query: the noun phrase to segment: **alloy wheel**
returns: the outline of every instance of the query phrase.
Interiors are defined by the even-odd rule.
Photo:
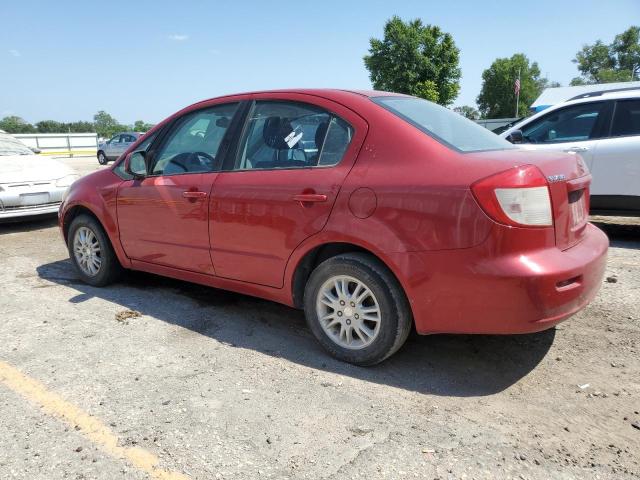
[[[82,226],[75,232],[73,244],[73,250],[76,261],[81,270],[88,276],[94,276],[98,274],[102,263],[101,248],[97,237],[93,231],[88,227]]]
[[[321,326],[330,339],[341,347],[349,349],[362,349],[370,345],[378,336],[382,319],[380,306],[375,296],[369,287],[362,281],[350,276],[341,275],[332,277],[323,283],[318,292],[316,302],[316,311]]]

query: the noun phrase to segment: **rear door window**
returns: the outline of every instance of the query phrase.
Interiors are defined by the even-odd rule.
[[[348,123],[330,112],[315,106],[303,103],[284,101],[257,101],[250,110],[240,142],[234,170],[304,168],[336,165],[340,162],[353,136],[353,129]]]
[[[625,136],[640,135],[640,99],[630,100],[618,101],[616,105],[611,132],[611,137]]]

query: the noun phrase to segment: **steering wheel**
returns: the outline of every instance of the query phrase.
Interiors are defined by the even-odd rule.
[[[209,170],[213,170],[214,164],[215,166],[216,161],[215,157],[205,152],[200,151],[196,151],[191,154],[196,157],[201,165]],[[201,160],[204,158],[206,161]]]

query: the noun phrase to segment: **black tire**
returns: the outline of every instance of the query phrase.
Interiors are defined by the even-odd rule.
[[[397,280],[387,267],[371,255],[362,253],[348,253],[333,257],[318,265],[312,273],[305,288],[304,305],[306,319],[310,329],[323,347],[337,359],[360,366],[369,366],[381,362],[396,352],[405,342],[411,330],[412,316],[409,304],[402,288]],[[381,321],[378,334],[369,345],[356,350],[344,347],[335,342],[325,331],[319,320],[316,305],[319,292],[324,283],[335,276],[345,276],[352,277],[365,284],[374,295],[379,305]]]
[[[115,253],[109,239],[100,223],[93,216],[82,214],[74,218],[69,229],[67,239],[67,245],[70,258],[73,265],[81,280],[86,283],[93,286],[100,287],[108,285],[118,278],[123,270]],[[85,227],[93,232],[100,248],[100,267],[95,275],[88,275],[79,264],[74,251],[74,240],[77,232],[81,227]]]
[[[98,163],[101,165],[105,165],[108,163],[108,159],[103,151],[99,151],[97,154]]]

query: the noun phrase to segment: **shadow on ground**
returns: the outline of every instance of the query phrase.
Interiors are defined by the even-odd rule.
[[[33,231],[51,227],[57,226],[57,213],[54,213],[45,215],[20,217],[13,219],[5,219],[0,222],[0,235]]]
[[[161,321],[180,326],[237,348],[249,349],[311,367],[372,382],[423,393],[451,396],[483,396],[502,391],[529,373],[544,357],[553,343],[555,330],[528,335],[505,336],[455,335],[411,336],[405,346],[395,355],[380,365],[369,368],[357,367],[334,360],[323,351],[306,326],[302,312],[274,303],[234,293],[138,272],[128,272],[118,284],[103,288],[95,288],[79,282],[69,259],[43,265],[37,268],[39,276],[43,279],[73,288],[79,293],[69,300],[78,304],[95,297],[135,310]]]
[[[596,226],[605,232],[610,239],[610,245],[613,247],[635,249],[640,249],[640,225],[630,224],[609,223],[599,222],[591,222]]]

